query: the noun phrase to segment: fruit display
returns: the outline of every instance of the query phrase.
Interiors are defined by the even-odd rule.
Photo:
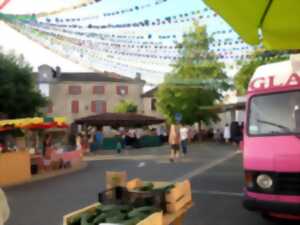
[[[72,219],[67,225],[100,225],[103,223],[109,224],[128,225],[135,225],[149,216],[154,213],[161,210],[153,207],[147,206],[136,208],[134,208],[128,205],[101,205],[96,208],[94,212],[86,212],[77,217]]]

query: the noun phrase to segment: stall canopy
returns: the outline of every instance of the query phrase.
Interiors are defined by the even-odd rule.
[[[122,127],[130,127],[143,126],[157,124],[163,123],[165,120],[159,118],[132,113],[103,113],[101,114],[95,115],[82,118],[76,120],[75,123],[80,124],[92,125],[99,126],[103,126]]]
[[[222,0],[204,0],[207,4],[224,18],[240,35],[247,43],[254,45],[260,44],[261,40],[267,49],[300,49],[300,25],[299,21],[300,17],[300,0],[250,0],[246,1],[240,0],[220,1]],[[261,33],[262,37],[259,37]]]
[[[36,117],[32,118],[13,119],[7,120],[0,120],[0,131],[4,131],[14,129],[37,129],[58,128],[67,128],[68,126],[64,117]]]

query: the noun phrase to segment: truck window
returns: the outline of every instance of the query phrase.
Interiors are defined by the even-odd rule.
[[[294,91],[292,92],[288,92],[265,95],[261,95],[257,96],[251,98],[250,103],[250,107],[248,125],[248,131],[249,135],[278,135],[293,134],[300,133],[300,91]]]

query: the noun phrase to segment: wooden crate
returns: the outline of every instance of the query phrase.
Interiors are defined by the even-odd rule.
[[[136,225],[163,225],[163,216],[162,212],[158,212],[156,213],[155,213],[151,215],[142,221],[141,221]]]
[[[128,190],[131,190],[142,187],[144,183],[141,179],[137,178],[132,180],[131,180],[127,182],[126,187]]]
[[[171,184],[170,182],[156,181],[142,181],[142,180],[138,178],[134,178],[136,179],[133,179],[127,182],[126,188],[129,190],[131,190],[142,187],[145,184],[143,183],[149,182],[153,183],[154,187],[157,188],[164,187]]]
[[[176,183],[174,188],[171,189],[169,193],[166,194],[167,208],[167,212],[174,213],[180,210],[188,204],[190,204],[192,201],[192,195],[191,188],[191,184],[189,180],[185,180],[185,181],[178,183]]]
[[[80,217],[83,213],[88,212],[92,213],[95,212],[96,208],[102,204],[99,203],[95,203],[91,205],[81,209],[75,211],[68,214],[64,215],[63,220],[63,225],[67,225],[70,224],[71,221]]]
[[[125,171],[106,171],[105,175],[106,177],[106,189],[110,189],[115,187],[117,186],[121,186],[125,187],[127,182],[127,172]]]
[[[63,225],[69,225],[70,222],[74,219],[76,219],[80,217],[83,213],[90,212],[95,212],[96,208],[101,205],[99,204],[101,203],[96,203],[94,204],[93,204],[84,208],[80,209],[68,214],[63,217]],[[158,212],[151,215],[142,221],[141,221],[136,225],[163,225],[163,216],[162,212]]]
[[[189,180],[185,180],[185,181],[174,184],[176,186],[175,187],[171,189],[169,193],[166,194],[167,208],[167,212],[172,213],[173,213],[177,212],[183,208],[187,205],[192,203],[192,199],[191,184]],[[140,179],[136,178],[127,182],[127,189],[130,190],[143,186],[144,182]],[[152,183],[153,183],[155,188],[163,187],[172,184],[169,182],[159,182],[153,181]]]

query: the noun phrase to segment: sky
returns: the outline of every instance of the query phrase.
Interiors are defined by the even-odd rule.
[[[101,24],[113,23],[120,23],[120,21],[133,22],[148,19],[150,20],[158,18],[163,18],[172,15],[177,15],[184,12],[189,12],[193,10],[202,10],[206,7],[202,1],[203,0],[168,0],[159,5],[136,11],[122,15],[110,17],[105,17],[101,16],[103,12],[111,12],[144,4],[153,4],[156,0],[103,0],[96,4],[90,5],[82,9],[66,12],[52,16],[52,18],[58,17],[63,18],[68,18],[94,16],[99,16],[99,18],[91,21]],[[66,59],[53,53],[16,32],[3,24],[0,24],[0,31],[1,33],[0,44],[6,51],[13,49],[16,53],[24,55],[26,60],[36,69],[39,64],[46,63],[54,66],[60,65],[63,71],[88,71],[91,69],[81,65],[77,65]],[[29,14],[34,13],[47,12],[63,8],[83,2],[88,2],[85,0],[11,0],[0,12],[14,14]],[[219,29],[229,29],[230,27],[221,20],[206,20],[202,21],[207,25],[208,31],[209,34]],[[173,32],[183,32],[184,30],[188,31],[191,27],[185,24],[179,28],[177,24],[163,29],[159,28],[150,30],[154,34]],[[118,30],[107,32],[124,32],[122,29]],[[138,32],[150,32],[145,29],[141,31],[139,29]],[[81,22],[87,24],[92,22],[88,20],[85,22]],[[3,1],[5,0],[0,0],[0,6]],[[47,18],[45,17],[40,20],[44,20]]]
[[[78,3],[82,1],[79,0],[10,0],[8,4],[0,11],[4,13],[15,14],[27,14],[43,12],[52,11],[62,7],[67,7]],[[6,0],[0,0],[0,6],[2,1],[3,2]]]
[[[37,71],[38,66],[43,64],[47,64],[55,68],[57,65],[61,65],[65,70],[72,72],[76,72],[76,71],[80,72],[91,71],[87,68],[73,63],[67,59],[56,54],[51,51],[46,49],[37,43],[28,39],[24,36],[0,21],[0,30],[1,36],[0,41],[0,45],[4,50],[6,52],[14,51],[17,55],[22,54],[27,62],[30,63],[34,70]]]

